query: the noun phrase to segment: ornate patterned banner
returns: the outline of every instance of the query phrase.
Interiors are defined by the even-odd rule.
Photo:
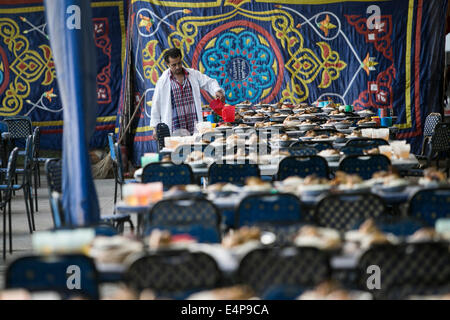
[[[247,100],[266,103],[289,101],[295,103],[310,102],[330,97],[336,102],[353,105],[358,109],[390,109],[398,118],[396,124],[400,129],[399,138],[410,138],[416,151],[421,140],[422,124],[427,114],[438,109],[441,102],[444,56],[444,23],[435,23],[445,20],[447,0],[425,1],[421,0],[351,1],[326,0],[314,1],[285,1],[263,0],[159,1],[133,0],[130,30],[132,37],[132,55],[136,77],[137,97],[146,96],[135,137],[134,160],[137,165],[142,153],[157,150],[152,135],[153,128],[149,127],[152,93],[158,77],[167,68],[161,56],[170,47],[180,48],[184,55],[185,66],[197,69],[216,79],[226,91],[227,103],[234,104]],[[210,97],[204,93],[204,102],[208,103]]]
[[[19,115],[31,116],[34,126],[41,126],[41,149],[60,149],[62,144],[62,109],[56,79],[56,74],[49,42],[48,33],[42,1],[30,0],[8,1],[0,5],[0,117]],[[104,147],[107,143],[107,133],[114,131],[118,103],[120,95],[120,86],[122,75],[122,64],[125,54],[126,6],[123,0],[117,1],[92,1],[93,15],[94,35],[98,56],[97,61],[98,69],[97,82],[98,110],[96,131],[91,140],[90,147]]]

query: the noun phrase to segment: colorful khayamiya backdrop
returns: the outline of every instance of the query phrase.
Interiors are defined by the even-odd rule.
[[[41,148],[59,150],[62,145],[63,115],[56,78],[56,74],[50,46],[48,29],[45,20],[43,0],[1,0],[0,5],[0,118],[17,115],[26,115],[32,118],[33,126],[39,126],[41,130]],[[98,74],[97,79],[97,91],[98,105],[96,130],[90,141],[90,147],[105,147],[107,143],[107,133],[114,131],[119,98],[122,75],[122,62],[125,56],[125,38],[127,14],[127,1],[123,0],[115,1],[102,1],[92,0],[94,36],[96,47]]]
[[[153,136],[153,128],[149,127],[152,95],[157,79],[166,68],[162,55],[170,47],[180,48],[183,53],[185,66],[197,69],[216,79],[226,91],[226,101],[232,105],[245,100],[253,102],[273,103],[279,101],[310,102],[331,97],[335,102],[354,105],[356,109],[390,109],[398,118],[396,124],[399,129],[399,138],[409,138],[415,151],[420,143],[424,119],[428,113],[440,110],[444,64],[444,34],[447,0],[344,1],[332,0],[289,0],[285,1],[263,0],[205,0],[196,2],[185,0],[160,1],[132,0],[132,11],[129,26],[132,39],[131,56],[135,82],[135,100],[145,96],[134,138],[134,162],[138,165],[141,154],[157,150]],[[211,99],[204,93],[204,104]]]

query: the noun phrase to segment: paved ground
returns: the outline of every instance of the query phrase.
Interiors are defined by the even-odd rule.
[[[22,255],[31,253],[31,248],[32,244],[28,226],[24,201],[23,192],[19,191],[14,197],[12,204],[13,251],[12,255],[8,253],[5,261],[3,261],[0,254],[0,288],[3,288],[4,273],[8,262]],[[41,171],[41,186],[38,190],[38,210],[35,214],[36,231],[48,230],[53,227],[53,223],[49,207],[47,183],[43,168]],[[102,215],[112,214],[114,189],[114,179],[106,179],[102,180],[95,180],[95,183],[100,205]],[[0,251],[3,251],[3,216],[0,214],[0,242],[1,244]]]

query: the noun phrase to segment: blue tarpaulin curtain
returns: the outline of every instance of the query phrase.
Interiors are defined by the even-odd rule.
[[[182,51],[186,67],[197,69],[216,79],[225,90],[227,103],[234,104],[247,100],[254,102],[273,103],[281,101],[300,103],[330,98],[338,103],[355,105],[355,109],[388,110],[398,117],[395,124],[399,129],[399,139],[408,139],[416,153],[420,149],[424,120],[429,113],[442,110],[442,103],[445,39],[445,24],[447,0],[391,0],[379,1],[357,0],[353,1],[337,0],[204,0],[200,1],[186,0],[157,1],[149,0],[133,0],[128,25],[132,39],[131,51],[127,53],[133,61],[131,65],[135,74],[135,100],[144,97],[138,126],[135,130],[133,162],[139,166],[141,154],[157,150],[150,125],[151,103],[156,81],[167,67],[162,56],[168,48],[177,47]],[[210,98],[204,93],[203,102],[208,105]]]
[[[72,225],[82,225],[95,223],[99,221],[99,206],[95,187],[92,176],[88,151],[88,142],[94,131],[97,111],[96,88],[96,79],[97,73],[92,24],[92,14],[89,0],[45,0],[45,9],[56,70],[58,84],[62,102],[64,123],[63,132],[63,204],[67,220]]]

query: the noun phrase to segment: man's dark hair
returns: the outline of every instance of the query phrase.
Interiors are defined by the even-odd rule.
[[[164,55],[164,59],[167,64],[169,63],[169,57],[173,59],[180,57],[182,57],[182,54],[180,49],[176,48],[172,48],[168,50],[167,50]]]

